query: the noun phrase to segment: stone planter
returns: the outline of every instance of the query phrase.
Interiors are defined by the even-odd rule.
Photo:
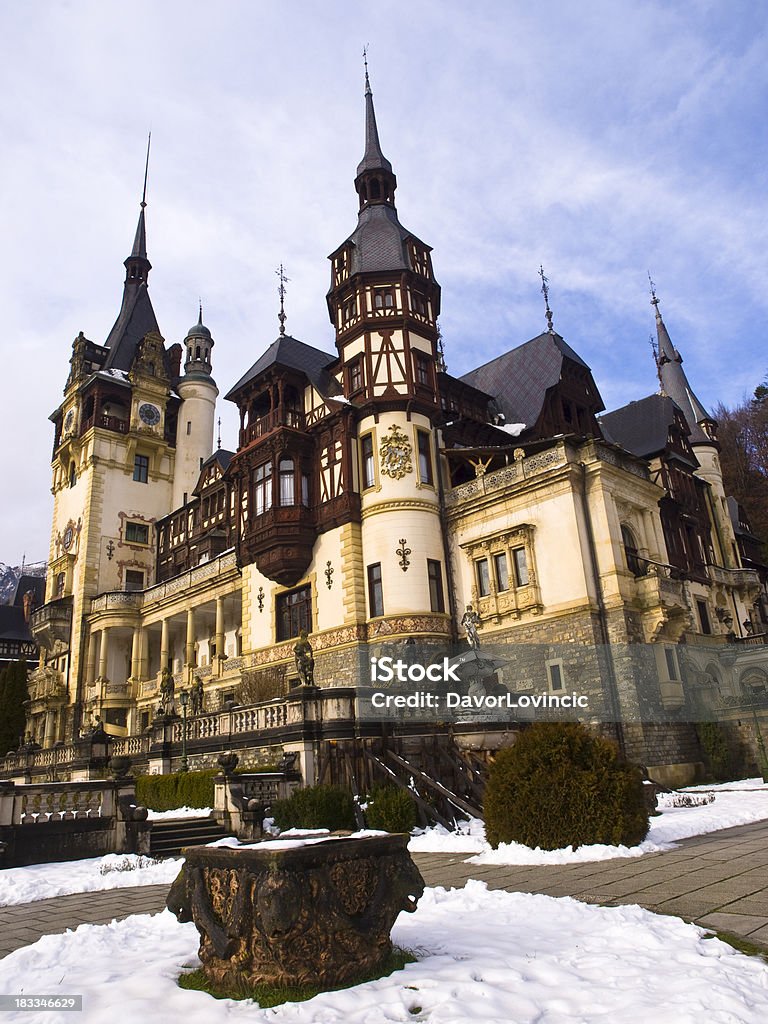
[[[391,950],[390,930],[400,910],[413,911],[425,885],[407,850],[407,834],[355,839],[336,838],[301,846],[267,843],[248,848],[195,847],[184,850],[186,861],[169,894],[166,904],[181,922],[193,920],[201,935],[199,954],[206,976],[215,983],[244,981],[250,984],[338,986],[352,981],[384,964]]]

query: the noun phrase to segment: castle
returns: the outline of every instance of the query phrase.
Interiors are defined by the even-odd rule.
[[[335,352],[326,352],[286,334],[282,315],[279,336],[224,396],[240,410],[236,450],[215,449],[214,338],[201,313],[181,344],[165,343],[150,300],[144,200],[126,271],[121,311],[104,345],[77,336],[62,402],[53,414],[53,519],[45,603],[31,617],[44,657],[30,678],[29,737],[45,751],[68,746],[100,724],[121,752],[147,757],[152,771],[174,766],[179,691],[202,688],[190,741],[203,754],[232,747],[296,753],[306,781],[317,779],[321,745],[360,731],[352,696],[373,654],[417,641],[420,651],[461,650],[475,622],[484,646],[515,648],[522,683],[538,678],[551,694],[584,688],[607,707],[628,755],[670,781],[691,779],[702,757],[685,715],[691,687],[739,696],[764,684],[762,570],[749,529],[723,491],[715,423],[696,398],[654,297],[660,392],[607,415],[589,366],[549,324],[544,333],[459,378],[446,372],[438,326],[441,295],[428,245],[400,223],[395,202],[397,178],[380,145],[371,88],[365,72],[365,150],[355,177],[358,225],[332,252],[328,310],[335,332]],[[294,650],[301,631],[308,633],[314,661],[310,678],[302,677]],[[642,688],[630,650],[644,650]],[[651,702],[656,716],[646,721],[639,704]]]

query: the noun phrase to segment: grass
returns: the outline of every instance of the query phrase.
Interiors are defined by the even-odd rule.
[[[751,942],[746,938],[727,931],[709,929],[715,933],[707,938],[717,938],[731,946],[740,952],[746,955],[757,957],[768,963],[768,951],[765,946]]]
[[[283,986],[261,985],[251,986],[244,981],[221,985],[213,985],[200,968],[181,975],[178,980],[178,986],[185,990],[203,991],[218,999],[228,998],[237,1000],[252,999],[262,1008],[270,1008],[290,1001],[294,1002],[305,1001],[323,992],[340,990],[390,975],[418,959],[411,951],[394,946],[391,954],[379,969],[361,974],[357,979],[344,985],[325,988],[321,986]]]

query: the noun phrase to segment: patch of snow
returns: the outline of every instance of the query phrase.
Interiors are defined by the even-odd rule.
[[[236,837],[228,837],[206,844],[211,847],[225,847],[242,849],[277,850],[289,849],[342,839],[355,839],[389,835],[385,832],[374,830],[362,830],[346,835],[333,835],[326,829],[291,829],[280,833],[279,838],[251,843],[241,843]]]
[[[751,778],[730,782],[711,784],[707,784],[685,787],[684,792],[727,791],[731,792],[761,790],[768,792],[768,786],[762,778]]]
[[[698,927],[633,906],[607,908],[587,905],[572,899],[488,890],[484,882],[470,881],[462,890],[427,889],[414,914],[401,914],[392,930],[395,944],[415,950],[419,959],[384,979],[265,1010],[250,1001],[215,1000],[203,992],[179,990],[175,980],[185,969],[197,966],[198,933],[193,923],[179,924],[170,912],[135,916],[107,925],[84,925],[62,935],[49,935],[0,959],[0,991],[55,994],[84,993],[83,1024],[112,1020],[125,1024],[160,1024],[181,1019],[187,1024],[242,1020],[258,1024],[389,1024],[413,1020],[440,1022],[591,1024],[614,1019],[625,1024],[701,1024],[702,1019],[740,1024],[762,1024],[768,1017],[768,967],[762,960],[742,955]],[[3,1015],[8,1024],[70,1024],[62,1013],[11,1012]]]
[[[455,830],[450,831],[440,824],[428,828],[415,830],[408,846],[410,853],[479,853],[489,848],[489,844],[485,841],[485,828],[482,819],[472,818],[470,820],[457,822]]]
[[[11,906],[64,895],[110,889],[169,883],[175,879],[183,863],[183,859],[168,859],[155,864],[146,865],[147,859],[133,854],[111,854],[104,857],[12,868],[0,870],[0,906]],[[135,865],[135,870],[126,869],[126,865]]]
[[[169,820],[187,818],[197,818],[208,817],[212,812],[212,808],[208,807],[200,808],[193,808],[185,806],[177,809],[162,812],[150,810],[148,812],[148,820]]]
[[[511,423],[509,424],[500,425],[496,424],[497,428],[513,436],[519,436],[526,427],[526,424],[522,423]]]

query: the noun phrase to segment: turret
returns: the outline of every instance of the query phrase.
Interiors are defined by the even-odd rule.
[[[176,453],[173,493],[173,507],[177,508],[186,503],[191,497],[198,480],[203,463],[212,454],[214,433],[215,407],[218,389],[211,375],[211,354],[214,342],[209,329],[202,321],[202,305],[200,305],[198,322],[189,330],[183,344],[185,355],[184,374],[179,380],[176,388],[181,399],[177,422]]]

